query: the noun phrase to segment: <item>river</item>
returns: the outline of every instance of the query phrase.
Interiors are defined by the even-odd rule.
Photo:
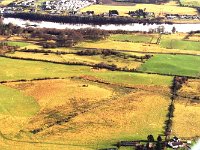
[[[4,18],[3,21],[4,24],[12,23],[13,24],[22,27],[26,27],[27,24],[32,25],[37,25],[37,28],[47,28],[66,29],[77,29],[92,28],[106,30],[115,30],[134,31],[144,31],[148,32],[151,29],[156,29],[160,26],[164,26],[165,30],[165,32],[171,32],[173,27],[175,27],[177,32],[181,32],[185,33],[193,31],[197,31],[200,30],[200,23],[198,24],[159,24],[161,25],[153,24],[147,24],[145,25],[136,23],[119,25],[114,24],[100,25],[82,24],[77,24],[63,23],[59,23],[43,21],[39,22],[35,21],[24,20],[16,18]]]

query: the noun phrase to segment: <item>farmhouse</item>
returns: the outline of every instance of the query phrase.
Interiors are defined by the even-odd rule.
[[[118,16],[119,14],[117,10],[109,10],[109,15],[110,17],[114,16]]]
[[[168,146],[170,146],[170,147],[175,149],[184,147],[184,143],[182,142],[181,141],[179,138],[175,137],[173,139],[168,142]]]

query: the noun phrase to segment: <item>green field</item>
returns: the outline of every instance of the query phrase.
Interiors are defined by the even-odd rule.
[[[12,115],[13,116],[28,117],[34,115],[39,110],[39,106],[38,105],[33,98],[32,98],[28,96],[23,95],[20,91],[0,85],[0,114]]]
[[[151,41],[154,37],[155,36],[147,35],[142,35],[126,34],[114,34],[110,36],[109,39],[115,41],[129,42],[142,43],[150,43]]]
[[[163,47],[169,49],[173,49],[188,50],[195,50],[200,51],[200,42],[194,41],[187,41],[175,39],[162,39],[161,42],[161,47]]]
[[[113,71],[115,72],[109,71],[100,71],[98,72],[94,71],[89,67],[84,66],[62,65],[37,61],[31,61],[17,60],[5,58],[0,57],[0,80],[9,80],[30,79],[36,78],[53,77],[69,77],[74,76],[89,75],[101,78],[102,79],[116,83],[140,84],[151,85],[167,85],[167,86],[171,84],[172,77],[168,77],[156,75],[152,75],[136,73],[123,72]]]
[[[9,42],[5,42],[10,46],[14,46],[23,47],[31,45],[29,44],[31,43],[24,42],[20,42],[8,41]]]
[[[162,54],[160,55],[156,55],[153,57],[140,67],[140,71],[148,72],[161,73],[166,74],[183,75],[199,77],[200,75],[200,57],[196,56],[182,55],[168,55]]]

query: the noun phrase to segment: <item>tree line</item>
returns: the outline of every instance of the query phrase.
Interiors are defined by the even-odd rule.
[[[31,13],[19,12],[21,13],[4,14],[4,17],[9,17],[18,18],[26,20],[37,21],[47,21],[63,23],[74,23],[79,24],[77,23],[90,24],[94,24],[98,25],[107,24],[122,24],[135,23],[152,24],[156,23],[157,24],[161,24],[162,22],[162,18],[147,19],[143,19],[128,17],[121,16],[115,17],[104,17],[100,15],[90,16],[67,16],[53,15],[47,14]],[[169,21],[168,23],[170,23]]]

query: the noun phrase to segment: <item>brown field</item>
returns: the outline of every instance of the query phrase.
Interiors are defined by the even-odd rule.
[[[186,96],[194,97],[195,96],[199,96],[200,98],[200,80],[195,80],[191,79],[185,84],[184,84],[180,91],[178,93],[179,95]]]

